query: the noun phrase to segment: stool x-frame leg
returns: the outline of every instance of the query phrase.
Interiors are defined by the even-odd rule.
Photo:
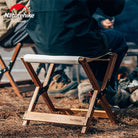
[[[108,118],[110,119],[112,123],[116,123],[116,120],[114,115],[106,99],[104,94],[100,97],[101,103],[105,111],[95,110],[95,108],[94,107],[97,101],[97,95],[103,91],[104,91],[107,85],[107,83],[110,79],[113,71],[117,56],[116,54],[112,53],[111,53],[108,59],[101,58],[89,58],[81,57],[80,56],[79,61],[87,75],[91,84],[93,85],[94,91],[92,95],[92,98],[88,109],[63,109],[55,108],[55,107],[52,102],[47,93],[47,92],[51,77],[53,73],[55,68],[55,64],[51,64],[47,73],[47,75],[43,84],[41,83],[34,70],[31,64],[31,63],[24,61],[23,56],[22,59],[27,69],[31,76],[33,81],[36,86],[34,93],[27,112],[24,115],[24,120],[23,125],[25,125],[29,124],[30,120],[46,121],[49,122],[63,124],[77,125],[82,126],[82,130],[81,133],[85,133],[87,132],[91,122],[92,118],[95,117]],[[107,70],[106,71],[102,86],[100,87],[90,67],[89,63],[93,62],[94,61],[104,61],[108,62]],[[51,112],[52,113],[44,113],[34,112],[35,107],[37,103],[38,99],[41,94],[48,107]],[[74,115],[78,112],[83,112],[87,113],[85,117]],[[62,112],[62,115],[57,113],[57,112]]]
[[[15,50],[12,57],[9,65],[7,67],[4,61],[0,55],[0,63],[1,67],[0,74],[0,80],[1,80],[4,74],[5,72],[5,74],[9,80],[11,85],[13,88],[18,97],[22,97],[20,93],[16,83],[13,78],[11,74],[11,71],[18,55],[22,46],[21,43],[18,43],[15,48]]]

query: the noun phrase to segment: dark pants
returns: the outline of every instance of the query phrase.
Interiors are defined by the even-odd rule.
[[[125,40],[124,36],[122,35],[123,34],[117,31],[112,29],[108,29],[103,31],[106,36],[108,41],[109,51],[116,53],[117,53],[118,56],[117,59],[115,66],[110,82],[111,87],[114,88],[116,77],[117,79],[117,75],[119,67],[128,49],[128,47]],[[104,61],[104,63],[99,62],[95,62],[97,63],[92,64],[93,72],[94,70],[97,79],[101,81],[103,80],[105,72],[107,65]]]
[[[118,70],[123,59],[128,49],[128,47],[126,43],[125,38],[122,34],[122,33],[119,32],[115,30],[111,29],[110,30],[108,29],[103,31],[106,36],[108,40],[109,51],[116,53],[117,53],[117,59],[115,65],[110,82],[109,83],[109,84],[113,90],[113,91],[108,92],[106,95],[106,97],[109,103],[114,104],[115,98],[116,100],[117,91],[117,87],[116,82],[117,78]],[[97,80],[102,81],[103,81],[103,80],[107,66],[107,63],[103,62],[105,63],[98,62],[96,62],[92,64],[91,67],[97,79]]]
[[[4,48],[11,48],[16,46],[16,44],[20,42],[21,43],[33,43],[33,42],[29,36],[26,30],[26,28],[28,20],[24,20],[24,21],[19,22],[15,27],[13,31],[5,38],[1,41],[0,42],[0,46],[2,46]]]
[[[117,59],[114,70],[112,76],[110,84],[111,82],[111,86],[115,87],[114,86],[114,82],[117,77],[118,70],[121,63],[128,49],[128,47],[126,43],[125,38],[122,34],[122,33],[119,32],[112,29],[113,30],[105,30],[104,32],[107,37],[109,45],[109,50],[115,53],[117,53]]]
[[[115,80],[117,79],[117,75],[119,67],[128,49],[128,47],[126,43],[125,38],[122,33],[121,33],[118,31],[111,29],[107,29],[109,30],[103,30],[103,31],[107,38],[109,47],[109,51],[113,52],[118,54],[117,60],[115,66],[110,82],[111,87],[114,88],[115,86]],[[98,80],[101,81],[103,80],[105,72],[107,65],[104,61],[104,63],[98,62],[97,62],[93,64],[92,63],[91,67],[94,72],[95,75]],[[63,69],[63,70],[69,65],[61,65],[57,67],[56,70],[60,70]]]

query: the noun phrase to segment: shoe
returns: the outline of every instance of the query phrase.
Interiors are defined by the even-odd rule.
[[[48,94],[64,94],[70,90],[77,87],[78,85],[79,84],[75,81],[71,81],[67,76],[63,70],[61,70],[54,72],[54,73],[51,80],[48,91]]]
[[[89,94],[94,90],[90,82],[88,81],[90,80],[85,80],[79,84],[78,87],[78,97],[80,102],[85,103],[89,103],[90,97],[93,95],[91,93],[91,96]],[[116,95],[117,91],[113,90],[110,85],[109,85],[106,91],[106,98],[109,103],[109,104],[114,105],[115,100],[114,95]],[[98,80],[98,82],[101,88],[102,82]],[[99,99],[97,102],[98,107],[100,104]]]
[[[89,92],[93,90],[93,88],[90,82],[88,81],[90,80],[85,79],[87,80],[85,80],[78,85],[78,97],[80,102],[85,103],[89,103],[90,98],[89,93]]]
[[[72,97],[75,99],[79,98],[78,97],[78,88],[74,88],[70,90],[65,93],[65,96],[69,98]]]

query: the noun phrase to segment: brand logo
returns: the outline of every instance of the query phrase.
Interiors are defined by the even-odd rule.
[[[18,10],[17,11],[23,8],[26,8],[27,14],[29,13],[27,7],[21,4],[16,4],[12,6],[9,11],[10,12],[14,9]]]
[[[30,14],[27,8],[27,7],[22,4],[16,4],[14,5],[10,8],[9,13],[5,13],[4,16],[4,18],[34,18],[34,14]],[[14,9],[18,11],[24,8],[25,8],[26,13],[19,14],[15,14],[12,12]]]

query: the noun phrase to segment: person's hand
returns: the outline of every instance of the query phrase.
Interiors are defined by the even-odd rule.
[[[112,22],[108,19],[106,19],[101,22],[101,23],[104,29],[113,29],[113,22]]]

